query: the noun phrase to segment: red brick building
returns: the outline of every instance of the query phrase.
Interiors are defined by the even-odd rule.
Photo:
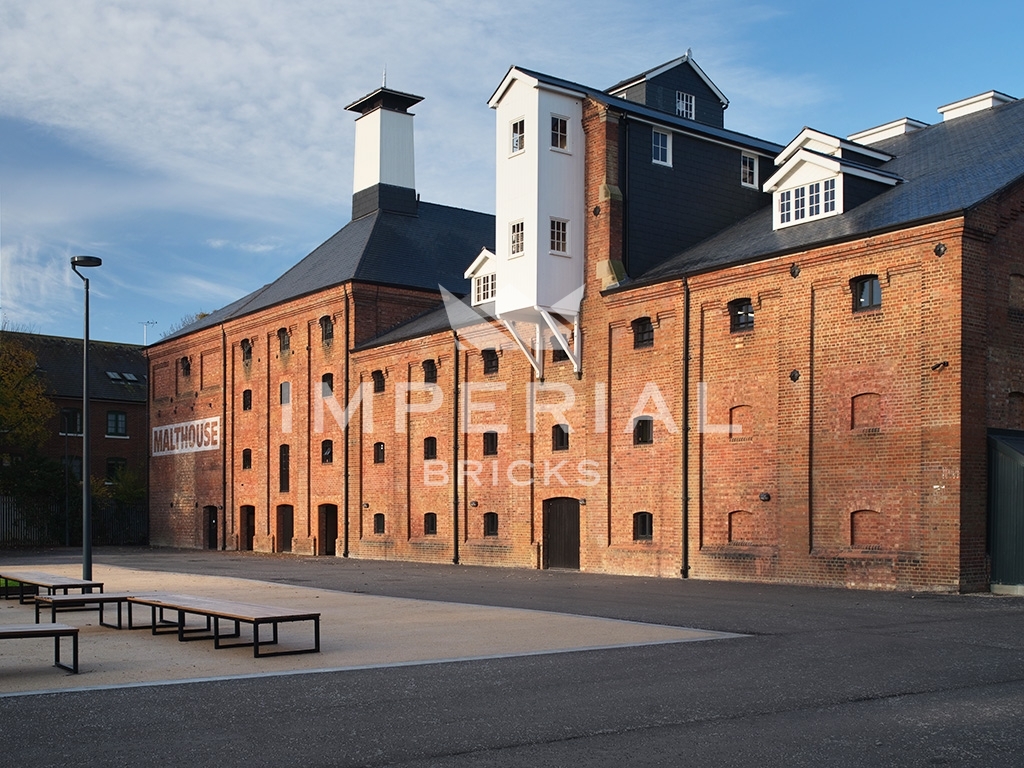
[[[948,105],[936,126],[905,119],[843,139],[807,129],[785,147],[727,130],[721,115],[729,102],[688,55],[603,91],[513,67],[490,100],[496,115],[497,206],[495,218],[422,203],[413,191],[410,106],[419,99],[383,89],[357,103],[357,161],[353,221],[281,279],[151,348],[153,437],[151,522],[153,543],[634,574],[909,589],[974,590],[990,584],[988,442],[994,430],[1024,430],[1024,255],[1024,104],[996,92]],[[367,167],[365,158],[395,159]]]

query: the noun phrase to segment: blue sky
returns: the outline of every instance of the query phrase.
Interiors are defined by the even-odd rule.
[[[0,313],[7,328],[72,337],[82,333],[82,283],[68,267],[72,254],[99,255],[105,264],[91,271],[91,337],[132,343],[153,342],[184,316],[221,307],[277,277],[350,220],[354,116],[343,107],[379,86],[386,66],[389,87],[423,96],[416,113],[417,188],[425,200],[490,212],[494,209],[493,114],[485,102],[513,63],[602,89],[692,49],[694,58],[730,100],[726,127],[785,144],[805,125],[842,136],[905,116],[936,123],[936,107],[992,89],[1024,98],[1024,65],[1018,52],[1024,2],[826,2],[551,0],[336,0],[174,0],[122,1],[0,0]]]

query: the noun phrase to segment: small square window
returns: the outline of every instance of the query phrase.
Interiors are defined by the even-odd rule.
[[[560,362],[567,361],[569,358],[568,354],[559,346],[555,346],[552,351],[552,362]]]
[[[881,308],[882,300],[880,282],[877,275],[865,275],[851,281],[851,289],[853,296],[853,312],[862,311]]]
[[[483,455],[488,456],[498,455],[498,433],[494,431],[488,431],[483,434]]]
[[[742,332],[754,330],[754,309],[750,298],[740,298],[729,303],[728,308],[730,319],[730,332]]]
[[[686,92],[676,91],[676,115],[691,120],[695,119],[695,100],[693,95]]]
[[[498,514],[493,512],[484,513],[483,520],[483,535],[486,537],[498,537]]]
[[[552,451],[563,451],[569,449],[569,426],[565,424],[557,424],[552,426]]]
[[[556,149],[563,150],[567,149],[567,119],[551,115],[551,148]]]
[[[122,437],[127,436],[127,413],[119,411],[107,411],[107,425],[106,434],[109,436],[115,436]]]
[[[123,474],[127,469],[127,460],[123,458],[119,458],[109,457],[106,462],[106,480],[111,483],[119,479],[119,476]]]
[[[511,123],[511,153],[514,154],[524,151],[525,147],[525,121],[521,119]]]
[[[496,350],[491,348],[482,350],[483,366],[483,374],[488,375],[497,374],[499,370],[499,359]]]
[[[376,442],[373,446],[373,464],[383,464],[385,461],[385,444],[382,442]]]
[[[60,415],[60,434],[65,435],[82,435],[82,414],[80,409],[74,408],[62,408]]]
[[[664,165],[671,165],[671,134],[657,129],[653,129],[652,136],[652,162]]]
[[[648,416],[643,416],[635,419],[633,433],[633,441],[635,445],[653,444],[653,418]]]

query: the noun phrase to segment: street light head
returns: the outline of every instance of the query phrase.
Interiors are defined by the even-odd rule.
[[[98,257],[81,255],[71,257],[71,263],[72,267],[98,267],[102,265],[102,259]]]

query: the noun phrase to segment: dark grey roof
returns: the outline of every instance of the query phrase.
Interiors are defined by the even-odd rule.
[[[495,233],[493,215],[419,201],[416,216],[381,210],[352,221],[273,282],[162,339],[159,343],[352,280],[434,290],[440,285],[456,293],[465,293],[469,288],[463,272],[484,247],[493,249]]]
[[[147,377],[148,365],[143,346],[100,341],[90,339],[90,368],[89,383],[91,400],[145,402],[147,398]],[[50,336],[4,331],[2,343],[16,343],[31,351],[36,357],[37,371],[45,381],[47,394],[56,397],[81,399],[82,393],[82,373],[83,343],[81,339]]]
[[[581,93],[592,99],[608,105],[621,112],[696,135],[712,138],[734,145],[760,151],[773,156],[778,155],[785,148],[775,143],[733,131],[708,125],[695,121],[669,114],[641,104],[612,96],[601,90],[517,66],[515,69],[548,85]]]
[[[900,177],[904,181],[843,214],[776,230],[772,230],[772,208],[767,206],[737,224],[660,264],[621,288],[650,283],[772,257],[933,220],[950,217],[973,208],[1024,177],[1024,99],[884,140],[873,146],[895,157],[874,170]]]
[[[357,346],[355,351],[377,347],[465,327],[494,320],[495,310],[494,302],[489,302],[473,307],[469,296],[459,297],[447,294],[443,305],[426,311],[389,331]]]

